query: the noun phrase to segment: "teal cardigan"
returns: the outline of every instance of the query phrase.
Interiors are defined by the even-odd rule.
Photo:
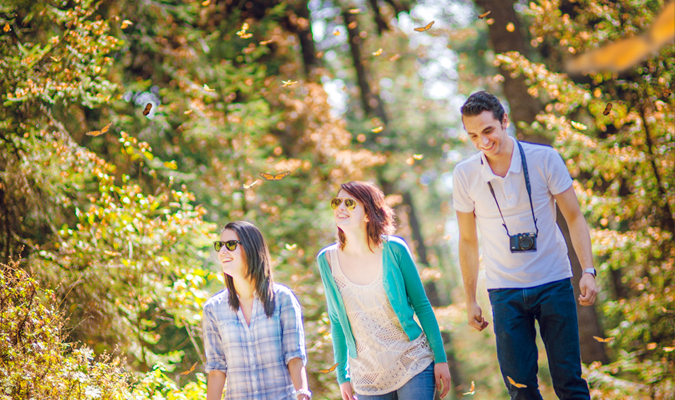
[[[404,239],[396,236],[383,236],[383,284],[388,299],[393,308],[404,331],[411,341],[419,337],[423,329],[434,355],[436,363],[448,362],[441,337],[439,326],[425,291],[410,251]],[[342,298],[339,292],[327,260],[327,251],[335,245],[324,247],[319,253],[317,259],[327,301],[328,314],[330,319],[334,353],[334,361],[338,364],[336,368],[337,379],[339,384],[350,380],[348,372],[348,357],[357,358],[356,344]],[[422,326],[422,329],[412,317],[416,314]]]

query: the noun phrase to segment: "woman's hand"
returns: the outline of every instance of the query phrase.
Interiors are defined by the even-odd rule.
[[[352,387],[350,382],[345,382],[341,384],[340,383],[340,388],[342,399],[343,400],[358,400],[358,397],[354,396],[353,394]],[[449,377],[449,372],[448,375]]]
[[[445,397],[449,391],[451,383],[451,377],[447,361],[443,363],[436,363],[434,367],[434,373],[437,392],[442,390],[442,393],[440,395],[441,399]]]

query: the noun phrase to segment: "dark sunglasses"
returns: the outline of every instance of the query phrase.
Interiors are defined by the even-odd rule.
[[[213,243],[215,251],[220,252],[223,246],[229,251],[233,251],[237,248],[237,244],[241,244],[243,243],[238,240],[230,240],[226,241],[214,241]]]
[[[348,210],[352,211],[356,208],[357,204],[356,200],[355,200],[351,198],[340,198],[336,197],[331,200],[331,208],[334,210],[338,208],[344,200],[345,206]]]

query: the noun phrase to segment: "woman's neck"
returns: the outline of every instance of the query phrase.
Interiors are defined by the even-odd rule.
[[[364,229],[356,231],[348,230],[343,229],[346,239],[346,245],[342,251],[347,254],[354,255],[361,255],[373,253],[376,247],[376,245],[371,241],[369,249],[368,242],[368,237],[364,226]]]
[[[248,280],[244,278],[240,278],[238,279],[233,277],[233,281],[235,289],[238,295],[240,300],[247,301],[253,299],[255,291],[255,286],[253,282]]]

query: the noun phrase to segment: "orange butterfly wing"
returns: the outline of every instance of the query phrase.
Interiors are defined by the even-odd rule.
[[[271,181],[276,181],[281,180],[292,173],[290,171],[286,171],[279,174],[275,175],[264,173],[260,173],[259,175],[266,180]]]
[[[180,373],[180,375],[187,375],[193,371],[194,371],[195,368],[197,364],[197,362],[196,361],[188,371],[183,371],[185,372]]]
[[[414,28],[414,30],[419,32],[423,32],[430,29],[435,22],[435,21],[430,22],[430,23],[423,27],[418,28]]]
[[[487,11],[487,12],[478,16],[479,19],[482,19],[489,15],[491,12],[492,11]]]
[[[106,125],[100,130],[92,131],[86,133],[86,135],[91,136],[98,136],[103,134],[107,132],[112,125],[112,122],[111,122]]]
[[[507,376],[508,381],[514,386],[517,388],[525,388],[528,386],[523,384],[517,383],[509,376]]]
[[[334,371],[338,365],[337,363],[328,369],[323,369],[318,371],[321,373],[325,373],[323,374],[329,373]]]

